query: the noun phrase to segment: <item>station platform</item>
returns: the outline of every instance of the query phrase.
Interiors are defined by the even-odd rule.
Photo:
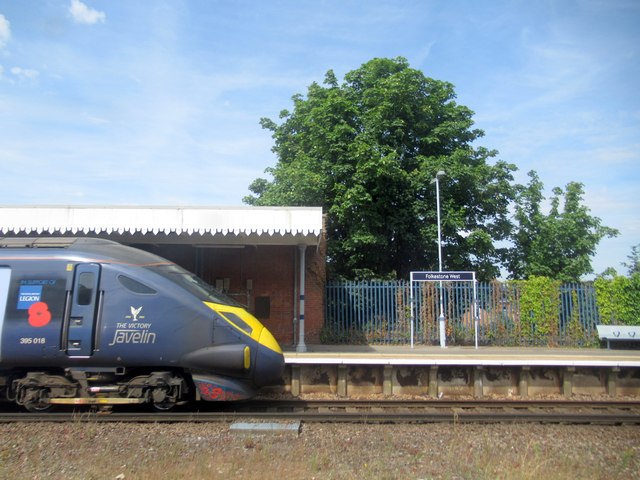
[[[586,367],[640,367],[640,350],[625,350],[619,349],[519,347],[498,347],[482,346],[477,348],[456,346],[442,348],[438,346],[389,346],[351,345],[306,345],[306,352],[297,352],[295,347],[283,347],[285,362],[289,364],[320,364],[333,365],[348,364],[371,365],[427,365],[515,366],[563,366]]]
[[[564,348],[467,346],[422,346],[322,345],[308,345],[303,353],[292,346],[284,347],[285,367],[282,386],[283,391],[294,395],[323,393],[347,397],[355,395],[415,395],[435,398],[460,395],[478,397],[489,395],[528,397],[540,395],[560,395],[568,398],[574,395],[596,395],[640,397],[640,350],[593,348]]]

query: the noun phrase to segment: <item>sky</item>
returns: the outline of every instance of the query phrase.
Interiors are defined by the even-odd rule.
[[[486,133],[476,144],[499,151],[498,159],[517,165],[516,182],[527,183],[527,171],[536,170],[547,192],[573,181],[585,184],[584,202],[603,224],[620,230],[619,238],[602,240],[592,263],[597,274],[612,266],[623,274],[632,248],[640,243],[640,1],[636,0],[403,0],[282,0],[259,1],[177,0],[0,0],[0,205],[112,205],[239,206],[250,184],[277,161],[270,132],[259,127],[262,116],[277,120],[280,110],[292,108],[291,96],[304,93],[312,82],[320,83],[331,68],[339,79],[374,57],[402,57],[428,77],[453,83],[458,102],[474,110],[475,126]]]

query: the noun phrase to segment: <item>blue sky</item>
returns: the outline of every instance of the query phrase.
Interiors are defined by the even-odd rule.
[[[459,102],[475,111],[476,126],[487,133],[477,144],[500,151],[499,158],[518,166],[517,181],[526,182],[528,170],[536,169],[548,192],[573,180],[585,183],[585,203],[606,225],[620,229],[620,238],[603,240],[592,265],[598,274],[610,265],[624,272],[621,265],[640,240],[640,1],[635,0],[443,1],[370,1],[64,0],[0,0],[0,205],[126,205],[240,205],[250,183],[276,162],[269,133],[258,126],[261,116],[277,120],[280,109],[291,108],[291,95],[304,92],[313,81],[322,82],[326,70],[333,69],[339,78],[372,58],[402,56],[428,76],[455,84]]]

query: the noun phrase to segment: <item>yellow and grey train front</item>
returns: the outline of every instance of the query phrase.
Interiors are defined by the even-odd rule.
[[[196,388],[196,399],[210,401],[226,401],[246,399],[252,397],[258,388],[278,382],[282,377],[284,369],[284,358],[281,348],[269,330],[260,322],[242,307],[224,303],[204,302],[215,314],[214,341],[211,346],[192,351],[183,357],[183,362],[192,367],[192,378]]]
[[[280,382],[284,371],[284,356],[278,343],[269,330],[240,304],[218,291],[214,289],[194,275],[174,266],[173,273],[179,273],[181,284],[199,297],[208,312],[207,316],[213,317],[213,338],[211,344],[188,352],[182,358],[181,363],[190,370],[196,389],[196,400],[225,401],[246,399],[252,397],[258,388]]]

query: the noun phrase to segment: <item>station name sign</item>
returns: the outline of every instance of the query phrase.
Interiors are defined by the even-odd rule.
[[[436,272],[427,271],[425,272],[411,272],[411,281],[475,281],[475,272],[462,271]]]

